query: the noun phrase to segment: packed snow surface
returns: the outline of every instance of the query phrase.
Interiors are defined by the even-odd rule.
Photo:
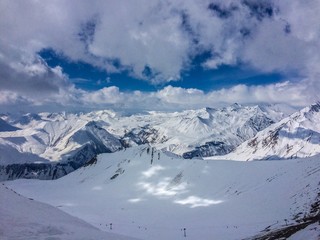
[[[161,240],[165,239],[170,240],[185,239],[184,234],[190,239],[233,239],[241,239],[255,235],[266,229],[276,229],[287,225],[294,224],[296,219],[300,219],[309,214],[311,204],[315,202],[320,189],[319,183],[320,167],[320,157],[316,156],[306,159],[298,159],[278,161],[254,161],[250,162],[195,160],[188,160],[169,156],[149,146],[141,146],[120,151],[115,153],[98,155],[97,160],[93,159],[88,165],[62,178],[52,181],[26,180],[18,180],[4,183],[10,188],[27,197],[50,204],[107,232],[117,233],[143,239]]]

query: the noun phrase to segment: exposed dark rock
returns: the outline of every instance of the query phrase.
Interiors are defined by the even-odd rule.
[[[96,155],[105,152],[112,152],[106,148],[102,148],[93,144],[91,145],[87,144],[81,149],[76,151],[72,157],[70,157],[65,161],[58,163],[35,163],[13,164],[4,166],[0,166],[0,181],[12,180],[21,178],[30,179],[51,180],[60,178],[85,165],[93,164],[96,160]]]
[[[203,145],[195,148],[196,149],[191,151],[183,154],[183,158],[188,159],[190,159],[196,157],[206,157],[220,155],[224,155],[234,150],[234,147],[226,144],[226,143],[218,141],[213,141],[211,142],[207,142]]]
[[[157,130],[149,126],[144,126],[144,127],[137,129],[136,128],[127,133],[122,137],[121,141],[124,146],[129,147],[133,145],[133,143],[139,145],[151,143],[162,143],[168,140],[167,139],[164,135],[160,140],[159,138],[159,134]]]

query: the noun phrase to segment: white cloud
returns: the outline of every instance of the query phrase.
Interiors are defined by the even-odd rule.
[[[284,32],[285,23],[270,21],[265,21],[260,24],[260,28],[254,33],[253,38],[249,41],[247,45],[243,50],[243,57],[244,61],[248,61],[254,67],[266,72],[270,72],[279,71],[284,73],[304,68],[305,63],[307,60],[304,44],[301,40],[296,38],[293,34],[288,34]]]
[[[188,89],[177,87],[168,86],[156,92],[142,92],[138,91],[132,92],[122,92],[116,87],[111,87],[90,93],[84,92],[81,99],[88,106],[95,108],[112,108],[116,110],[123,110],[130,109],[134,111],[151,110],[169,111],[186,109],[190,109],[208,107],[219,107],[235,103],[247,104],[266,103],[282,103],[290,105],[294,107],[302,107],[308,104],[314,103],[318,99],[311,97],[305,92],[308,88],[303,81],[301,84],[293,84],[289,82],[267,85],[265,86],[253,86],[249,87],[244,85],[238,85],[231,88],[212,91],[206,93],[197,89]]]
[[[180,73],[186,63],[188,56],[188,49],[190,46],[189,40],[180,27],[182,23],[180,15],[172,13],[173,10],[156,1],[141,1],[141,5],[131,1],[124,2],[122,1],[109,1],[107,6],[105,7],[106,11],[100,18],[100,23],[96,29],[95,35],[93,40],[89,47],[89,52],[97,56],[120,59],[121,63],[132,68],[134,76],[144,79],[148,79],[154,82],[164,81],[174,79],[179,79]],[[153,70],[151,76],[145,76],[144,71],[145,67],[149,67]]]
[[[27,103],[28,101],[28,100],[24,98],[19,96],[17,93],[10,91],[6,91],[2,90],[1,92],[0,90],[0,104],[3,105],[14,105],[23,103]]]
[[[157,92],[157,95],[161,100],[168,103],[177,104],[185,104],[185,105],[189,104],[193,104],[198,101],[202,99],[205,94],[200,90],[191,88],[187,89],[179,87],[175,87],[169,86]]]
[[[231,88],[212,91],[206,93],[197,89],[187,89],[169,86],[155,92],[143,92],[139,91],[129,92],[122,92],[115,86],[105,88],[92,92],[71,88],[67,88],[55,95],[40,99],[36,96],[19,95],[9,91],[0,91],[0,109],[8,109],[8,106],[15,106],[16,110],[31,111],[48,111],[48,109],[57,111],[68,110],[85,110],[112,109],[116,111],[137,112],[154,110],[163,111],[174,111],[186,109],[191,109],[207,107],[220,107],[231,104],[236,102],[242,104],[277,103],[283,103],[295,107],[301,107],[316,102],[318,98],[308,92],[309,86],[304,82],[297,84],[293,84],[289,82],[278,84],[274,84],[263,86],[252,86],[238,85]]]
[[[137,2],[112,0],[108,1],[98,0],[91,2],[83,0],[29,1],[18,1],[2,0],[0,4],[0,9],[5,9],[0,16],[0,104],[5,105],[24,102],[28,105],[44,106],[52,104],[57,107],[81,107],[96,108],[109,107],[142,109],[164,109],[189,108],[220,105],[235,102],[245,103],[268,102],[283,102],[298,106],[303,106],[319,99],[320,53],[320,2],[316,0],[301,1],[297,0],[269,1],[203,0],[199,1],[187,0],[157,0],[153,1],[143,0]],[[36,53],[45,48],[50,48],[73,61],[83,61],[111,72],[128,71],[130,75],[155,83],[166,82],[179,79],[182,72],[189,70],[192,66],[192,57],[207,51],[212,55],[201,64],[206,68],[216,68],[223,64],[234,65],[240,62],[251,66],[263,72],[280,72],[288,76],[288,82],[263,86],[249,86],[241,85],[206,93],[197,89],[185,89],[168,86],[156,92],[122,92],[116,87],[108,87],[92,92],[76,89],[60,67],[50,68]],[[289,78],[293,73],[301,78],[297,81]]]
[[[111,104],[124,102],[125,100],[123,96],[124,94],[120,92],[118,87],[113,86],[111,87],[106,87],[97,91],[93,92],[90,92],[84,95],[84,97],[83,97],[85,102],[100,104]]]

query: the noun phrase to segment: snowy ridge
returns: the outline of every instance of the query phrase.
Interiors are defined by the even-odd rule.
[[[184,227],[188,239],[197,239],[210,240],[214,238],[227,240],[242,239],[257,235],[267,234],[273,231],[300,223],[311,217],[315,218],[319,215],[320,201],[319,197],[320,187],[319,182],[320,164],[319,157],[286,161],[257,161],[247,162],[192,160],[180,159],[169,156],[149,146],[141,146],[109,154],[100,155],[85,166],[64,177],[54,181],[24,180],[18,180],[4,183],[9,187],[23,195],[54,206],[95,226],[102,230],[131,236],[143,239],[161,240],[166,239],[171,240],[184,239]],[[110,230],[110,222],[113,228]]]
[[[295,113],[279,122],[261,131],[253,138],[243,143],[233,152],[225,156],[218,156],[207,158],[210,159],[226,159],[246,161],[247,160],[274,159],[282,159],[303,158],[316,155],[320,153],[320,103],[318,103],[305,108],[300,111]]]

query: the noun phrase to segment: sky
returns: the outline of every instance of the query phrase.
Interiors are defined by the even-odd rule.
[[[163,111],[172,111],[195,108],[225,106],[236,102],[242,104],[287,104],[294,107],[303,107],[318,101],[320,97],[320,14],[320,0],[314,0],[156,0],[95,0],[91,1],[81,0],[0,0],[0,112],[29,111],[86,111],[102,109],[109,109],[133,112],[156,110]]]

